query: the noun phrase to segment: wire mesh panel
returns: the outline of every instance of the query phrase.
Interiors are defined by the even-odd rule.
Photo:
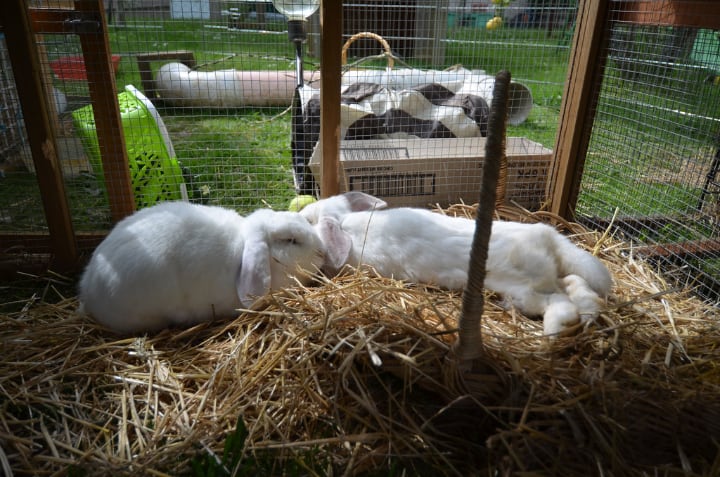
[[[84,54],[87,49],[101,51],[105,45],[87,40],[84,46],[81,34],[45,34],[35,36],[43,69],[42,78],[54,103],[50,108],[74,224],[77,230],[103,230],[112,225],[106,181],[114,182],[113,171],[103,170],[103,158],[122,145],[127,153],[135,205],[138,209],[162,200],[189,200],[226,205],[247,211],[266,205],[285,207],[294,193],[289,148],[290,136],[288,108],[294,85],[292,46],[287,40],[287,22],[267,4],[254,2],[137,1],[118,0],[104,3],[124,144],[102,144],[98,136],[98,117],[106,113],[107,105],[93,104],[91,88],[109,89],[109,84],[94,84],[89,72],[98,67]],[[4,191],[14,191],[15,198],[31,196],[35,181],[33,165],[29,153],[24,155],[13,172],[5,175]],[[45,230],[42,221],[43,210],[39,199],[21,201],[29,207],[9,210],[11,216],[23,217],[29,230]],[[22,123],[22,111],[10,101],[3,108],[3,137],[9,140],[3,154],[18,142],[11,125]],[[74,2],[45,1],[31,3],[35,9],[73,9]],[[3,92],[10,91],[15,82],[9,70],[3,67]],[[5,221],[8,230],[16,230],[19,219]],[[62,30],[68,26],[62,18],[52,30]],[[19,200],[8,198],[8,208]],[[165,77],[159,70],[165,65]]]
[[[720,40],[716,30],[678,25],[656,25],[631,22],[619,10],[610,12],[613,20],[608,26],[607,63],[604,70],[588,154],[577,206],[577,215],[600,226],[607,226],[616,212],[615,225],[622,234],[640,245],[639,251],[657,261],[668,275],[676,279],[678,285],[694,287],[704,297],[716,302],[720,286],[720,230],[718,173],[720,166],[720,88],[716,79],[720,70]],[[708,13],[690,9],[680,1],[673,3],[694,18]],[[668,2],[657,2],[656,8],[668,7]],[[720,27],[720,16],[709,21]]]
[[[112,49],[122,51],[138,60],[129,72],[147,76],[140,83],[149,99],[158,105],[184,174],[184,180],[190,200],[231,206],[245,211],[266,205],[283,208],[293,195],[293,180],[290,162],[290,123],[289,108],[295,83],[292,45],[287,40],[287,22],[268,3],[250,2],[170,2],[169,17],[158,21],[150,20],[139,12],[125,11],[117,24],[110,28],[117,32]],[[128,76],[123,82],[139,81]]]
[[[548,168],[556,132],[558,114],[576,8],[575,2],[515,2],[403,1],[345,2],[344,71],[341,114],[340,190],[363,190],[383,197],[392,205],[426,205],[477,201],[482,167],[487,120],[495,73],[502,69],[510,70],[515,80],[511,88],[509,141],[505,200],[532,209],[543,206]],[[316,174],[319,169],[319,154],[317,150],[309,163]],[[319,109],[319,104],[308,100],[309,105]]]
[[[35,178],[25,172],[33,167],[19,100],[4,34],[0,31],[0,194],[0,228],[21,231],[35,230],[47,227],[42,212],[40,192]],[[62,103],[63,97],[58,94],[57,101]]]
[[[0,33],[0,153],[5,160],[12,152],[16,152],[25,143],[22,123],[22,119],[18,113],[19,109],[17,94],[12,74],[12,69],[4,36],[4,34]]]
[[[124,144],[103,144],[99,137],[97,119],[105,115],[109,105],[93,104],[92,91],[109,87],[92,79],[98,57],[87,54],[105,47],[83,39],[82,31],[36,35],[43,70],[42,77],[53,103],[50,108],[75,229],[82,230],[108,229],[113,221],[108,186],[116,181],[115,172],[104,170],[104,160],[120,147],[127,152],[135,207],[144,207],[161,200],[185,200],[230,206],[244,213],[264,205],[283,209],[298,192],[298,169],[291,158],[294,126],[290,108],[296,85],[295,46],[288,40],[288,20],[268,2],[231,0],[114,0],[103,3]],[[405,197],[396,204],[424,205],[476,200],[482,162],[484,128],[494,73],[509,68],[516,83],[509,134],[513,137],[508,173],[508,199],[532,209],[542,207],[549,158],[557,127],[557,119],[576,7],[575,2],[393,1],[344,2],[345,41],[349,41],[343,83],[343,160],[355,161],[357,171],[342,178],[348,188],[359,188],[381,196]],[[318,15],[312,15],[307,22],[308,38],[304,46],[305,84],[310,96],[317,95],[320,56]],[[19,170],[5,177],[5,185],[24,184],[15,195],[30,196],[35,174],[28,156]],[[44,230],[39,199],[25,213],[29,229]],[[313,131],[303,158],[309,165],[319,133],[319,108],[311,119]],[[37,9],[74,8],[74,1],[38,0],[29,5]],[[360,160],[387,160],[417,163],[408,170],[386,163],[358,166]],[[387,50],[375,39],[364,37],[350,43],[351,36],[365,31],[374,32],[387,43]],[[375,84],[372,95],[361,84]],[[23,112],[15,111],[18,122]]]
[[[132,84],[156,107],[167,133],[166,141],[172,148],[177,164],[164,174],[182,174],[180,180],[189,200],[225,205],[246,211],[266,205],[283,208],[293,195],[293,179],[290,164],[290,141],[289,114],[285,110],[290,104],[294,83],[293,49],[287,38],[285,18],[274,10],[269,2],[155,1],[152,6],[119,2],[115,5],[109,24],[112,50],[127,59],[117,77],[119,89]]]

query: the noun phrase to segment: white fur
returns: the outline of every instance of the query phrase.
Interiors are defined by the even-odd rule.
[[[355,266],[366,264],[375,268],[380,275],[415,282],[429,283],[450,289],[463,290],[467,281],[470,254],[475,228],[475,220],[446,216],[423,209],[401,208],[379,210],[387,204],[367,194],[365,204],[375,210],[350,212],[345,194],[316,202],[299,213],[316,226],[329,251],[325,269],[334,274],[345,264]],[[501,294],[513,305],[529,316],[544,316],[546,334],[552,334],[579,323],[581,313],[598,316],[600,299],[610,292],[612,281],[609,271],[599,259],[574,245],[570,240],[548,225],[540,223],[530,224],[514,222],[494,221],[491,232],[486,269],[485,287]],[[584,285],[573,278],[565,282],[560,280],[568,276],[583,280]]]
[[[229,317],[239,308],[252,305],[253,299],[269,291],[293,284],[291,276],[321,266],[325,259],[325,247],[311,226],[296,213],[259,210],[245,218],[230,209],[179,202],[166,202],[139,211],[119,222],[94,252],[79,283],[80,310],[89,314],[102,324],[118,332],[129,333],[156,330],[172,325],[187,325],[220,317]],[[307,280],[308,276],[298,276],[302,280]]]
[[[600,296],[588,283],[583,277],[575,274],[571,274],[566,276],[561,280],[565,291],[572,301],[578,308],[578,312],[583,323],[594,320],[598,316],[604,305],[604,301]]]

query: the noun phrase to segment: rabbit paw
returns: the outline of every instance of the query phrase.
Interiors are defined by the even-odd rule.
[[[581,319],[576,306],[565,297],[553,300],[547,307],[543,316],[544,334],[550,336],[559,336],[568,334],[574,331],[581,323]]]
[[[604,301],[600,297],[588,284],[583,278],[577,275],[572,274],[562,278],[562,283],[567,294],[571,302],[576,306],[582,322],[584,324],[594,321],[598,317],[599,313],[604,305]]]

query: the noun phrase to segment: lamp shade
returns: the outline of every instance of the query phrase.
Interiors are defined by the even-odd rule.
[[[289,21],[298,20],[304,21],[318,9],[319,5],[319,0],[273,0],[274,7],[282,14],[286,16]]]

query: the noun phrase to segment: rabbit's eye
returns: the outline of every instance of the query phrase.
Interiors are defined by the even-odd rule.
[[[288,244],[297,245],[299,244],[299,242],[296,238],[292,237],[294,238],[287,238],[286,241]]]

